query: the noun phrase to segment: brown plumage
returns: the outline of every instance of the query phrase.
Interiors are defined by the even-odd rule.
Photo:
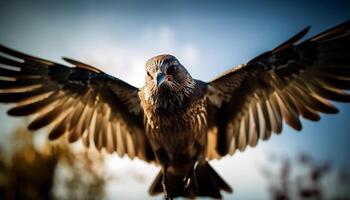
[[[93,143],[98,150],[105,149],[108,153],[117,152],[120,156],[127,155],[131,158],[137,157],[148,162],[159,164],[163,168],[150,188],[151,195],[163,192],[166,198],[181,196],[187,197],[204,196],[221,198],[220,190],[233,191],[208,164],[209,160],[219,158],[228,154],[232,155],[237,150],[243,151],[248,146],[255,147],[260,140],[268,140],[272,133],[281,133],[283,120],[296,130],[302,130],[302,125],[298,116],[317,122],[320,118],[319,113],[338,113],[338,109],[327,100],[350,102],[350,95],[343,90],[350,89],[350,20],[340,25],[302,42],[298,42],[308,32],[308,27],[273,50],[265,53],[242,65],[232,69],[210,82],[196,81],[173,55],[162,55],[151,58],[146,64],[147,73],[145,86],[138,89],[91,66],[71,59],[64,60],[76,67],[70,67],[31,56],[0,46],[0,102],[16,104],[7,113],[13,116],[35,115],[33,122],[29,125],[29,129],[36,130],[49,125],[53,126],[48,138],[55,139],[65,135],[70,143],[82,138],[84,145],[89,146]]]

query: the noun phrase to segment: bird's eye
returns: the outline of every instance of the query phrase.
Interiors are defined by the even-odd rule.
[[[172,65],[168,67],[166,73],[168,75],[173,75],[174,74],[176,70],[176,66]]]

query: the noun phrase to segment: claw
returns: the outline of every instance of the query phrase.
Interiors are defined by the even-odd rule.
[[[197,192],[198,187],[196,175],[196,169],[198,166],[199,162],[197,162],[199,161],[195,162],[193,169],[193,173],[195,188],[195,192]]]
[[[190,185],[191,181],[191,178],[189,177],[185,177],[183,181],[185,182],[185,187],[183,188],[187,189]]]
[[[198,162],[195,162],[195,163],[192,170],[190,172],[183,180],[185,183],[184,189],[188,189],[191,184],[191,177],[193,177],[193,179],[195,191],[197,191],[198,187],[197,183],[196,174],[195,172],[198,165]]]

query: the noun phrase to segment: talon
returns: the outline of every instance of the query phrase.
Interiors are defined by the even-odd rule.
[[[185,177],[183,181],[185,182],[185,189],[187,189],[190,185],[191,179],[189,177]]]
[[[196,192],[198,187],[197,183],[196,174],[195,175],[196,167],[197,169],[199,163],[197,162],[195,162],[193,168],[188,175],[189,176],[186,176],[183,180],[185,183],[185,187],[183,188],[187,189],[190,186],[191,182],[191,177],[193,177],[193,179],[194,185]]]
[[[195,192],[197,192],[198,187],[196,175],[196,169],[198,166],[199,162],[197,162],[199,161],[195,162],[193,169],[193,175],[195,188]]]

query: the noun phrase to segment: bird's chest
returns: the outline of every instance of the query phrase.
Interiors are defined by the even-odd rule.
[[[145,112],[147,113],[145,122],[146,124],[146,133],[150,140],[154,144],[150,144],[156,148],[163,147],[171,151],[175,151],[181,148],[189,148],[197,142],[202,143],[205,139],[207,128],[207,124],[206,99],[201,99],[194,102],[189,106],[185,108],[180,108],[171,110],[161,109],[157,109],[153,108]]]
[[[166,108],[159,108],[151,107],[146,110],[146,122],[148,129],[149,127],[151,131],[155,132],[168,133],[194,131],[201,128],[206,127],[206,119],[207,115],[206,110],[206,99],[201,99],[188,106],[169,110]]]

